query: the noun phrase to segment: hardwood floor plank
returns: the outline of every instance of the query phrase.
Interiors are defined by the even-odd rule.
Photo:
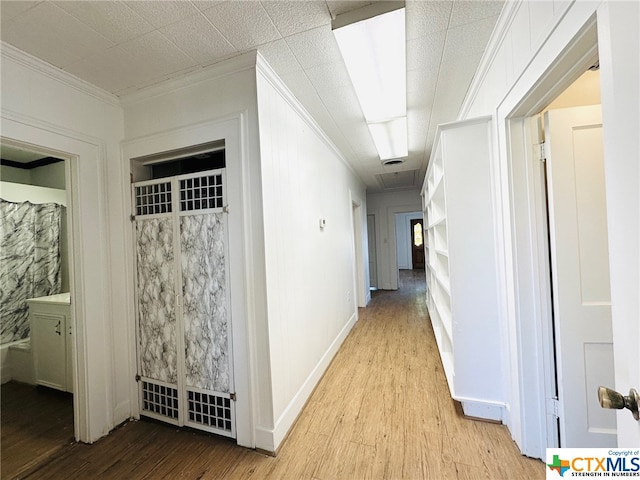
[[[51,389],[11,381],[1,386],[0,394],[1,423],[0,436],[0,478],[12,478],[23,474],[54,455],[57,451],[71,444],[73,440],[73,400],[71,394]]]

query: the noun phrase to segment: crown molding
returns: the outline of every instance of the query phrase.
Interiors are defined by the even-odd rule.
[[[340,161],[355,177],[362,184],[363,188],[367,188],[351,164],[346,159],[342,153],[307,110],[302,105],[282,80],[262,56],[258,51],[256,61],[256,67],[257,73],[261,74],[274,88],[296,112],[303,120],[320,138],[331,151],[333,151]],[[258,100],[258,109],[260,108]]]
[[[230,75],[255,68],[257,51],[254,50],[229,58],[220,61],[211,65],[187,74],[170,79],[166,79],[149,86],[127,94],[123,94],[120,98],[121,103],[123,107],[169,93],[176,90],[214,79]]]
[[[25,52],[3,41],[0,44],[0,52],[3,59],[9,60],[38,73],[61,83],[80,92],[91,96],[105,103],[115,106],[121,106],[118,97],[104,90],[61,69],[50,64],[39,58]]]

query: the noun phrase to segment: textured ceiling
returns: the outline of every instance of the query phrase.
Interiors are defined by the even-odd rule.
[[[372,3],[357,1],[50,1],[1,1],[0,5],[0,38],[5,42],[119,96],[168,79],[184,75],[249,50],[257,49],[334,142],[366,184],[369,192],[419,187],[425,172],[437,123],[454,121],[502,7],[502,1],[429,1],[406,1],[409,158],[400,165],[383,166],[378,157],[330,27],[332,16]],[[382,174],[418,170],[413,186],[402,181],[401,187],[385,187]]]

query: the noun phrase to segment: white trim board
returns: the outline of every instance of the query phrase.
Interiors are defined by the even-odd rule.
[[[511,129],[510,119],[537,113],[579,75],[579,69],[586,69],[593,56],[595,37],[595,12],[597,4],[577,1],[563,11],[545,37],[539,49],[531,53],[531,57],[497,108],[496,115],[498,157],[496,161],[493,181],[497,188],[498,237],[501,309],[506,315],[504,326],[505,349],[507,353],[506,363],[509,369],[507,422],[513,438],[525,455],[543,458],[547,444],[546,402],[537,396],[531,397],[530,391],[544,392],[545,368],[540,352],[543,333],[538,331],[532,338],[532,318],[541,315],[542,291],[534,287],[541,284],[540,272],[534,265],[539,254],[536,249],[536,225],[531,216],[530,205],[523,207],[514,192],[532,192],[533,185],[514,184],[514,148],[511,142],[517,138],[519,142],[524,141],[524,133]]]

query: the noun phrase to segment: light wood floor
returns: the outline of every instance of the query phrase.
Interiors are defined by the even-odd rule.
[[[64,449],[25,478],[68,479],[153,479],[160,478],[209,479],[458,479],[542,479],[546,475],[543,462],[521,457],[505,426],[464,419],[450,397],[424,304],[424,272],[402,271],[400,291],[394,292],[375,292],[370,306],[360,311],[360,319],[348,337],[275,458],[236,446],[231,441],[148,421],[130,422],[93,445],[75,444]]]

